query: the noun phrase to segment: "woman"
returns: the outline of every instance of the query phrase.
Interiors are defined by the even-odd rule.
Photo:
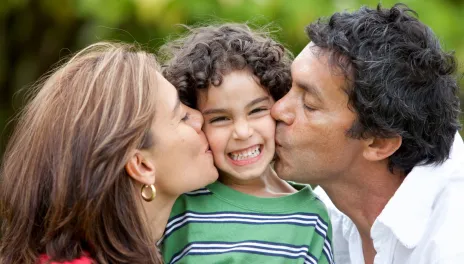
[[[6,150],[1,170],[0,201],[0,212],[3,219],[0,247],[0,263],[51,263],[69,261],[76,263],[160,263],[155,242],[161,237],[174,201],[182,193],[200,188],[216,180],[218,175],[205,137],[201,129],[203,121],[200,113],[180,103],[175,88],[159,74],[156,59],[151,55],[122,44],[99,43],[86,48],[53,73],[40,85],[40,89],[22,112]]]

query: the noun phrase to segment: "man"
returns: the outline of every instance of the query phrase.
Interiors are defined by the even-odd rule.
[[[292,66],[293,85],[289,93],[273,106],[272,115],[278,122],[276,130],[276,172],[284,179],[320,185],[329,197],[322,191],[322,199],[328,201],[334,230],[333,239],[335,262],[339,264],[383,263],[464,263],[464,145],[457,131],[460,127],[458,119],[459,112],[458,85],[455,77],[456,63],[452,55],[443,51],[437,39],[429,28],[417,20],[414,12],[403,5],[397,5],[390,9],[364,7],[353,13],[336,13],[328,20],[320,20],[308,26],[306,30],[312,41],[297,57]]]

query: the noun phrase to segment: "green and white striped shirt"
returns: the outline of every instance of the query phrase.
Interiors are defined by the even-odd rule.
[[[290,195],[274,198],[261,198],[242,193],[217,182],[204,188],[182,195],[176,202],[174,206],[164,234],[159,243],[166,264],[183,263],[264,263],[268,264],[277,263],[310,263],[333,264],[333,259],[331,239],[332,235],[332,229],[325,205],[313,194],[310,186],[290,183],[298,192]]]

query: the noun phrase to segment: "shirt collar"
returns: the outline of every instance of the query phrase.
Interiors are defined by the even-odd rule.
[[[372,226],[371,235],[374,241],[385,236],[384,231],[384,227],[389,228],[394,235],[406,248],[414,248],[418,243],[426,231],[426,226],[433,209],[433,204],[447,183],[454,177],[459,177],[464,178],[464,174],[461,163],[464,163],[464,143],[458,132],[454,140],[449,159],[442,164],[438,165],[434,165],[416,166],[407,176],[394,195],[387,204]]]

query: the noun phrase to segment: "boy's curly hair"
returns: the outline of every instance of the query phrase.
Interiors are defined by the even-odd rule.
[[[284,96],[291,87],[291,76],[290,67],[292,55],[285,47],[272,39],[266,30],[253,30],[245,24],[225,24],[218,26],[209,26],[194,28],[188,28],[189,32],[186,36],[168,43],[160,49],[160,57],[164,59],[162,70],[163,76],[177,88],[181,101],[192,108],[197,108],[197,89],[207,89],[210,85],[217,86],[221,85],[223,76],[233,71],[240,70],[248,70],[259,79],[259,83],[276,101]]]

